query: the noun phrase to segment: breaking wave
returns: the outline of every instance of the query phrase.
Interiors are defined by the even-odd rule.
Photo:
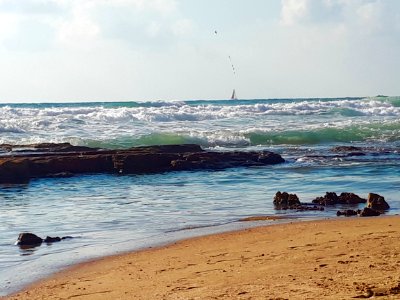
[[[92,103],[50,104],[20,104],[0,105],[0,143],[69,142],[76,144],[105,148],[127,148],[140,145],[195,143],[207,147],[242,147],[264,145],[312,145],[322,143],[330,143],[364,141],[380,141],[395,142],[400,139],[400,97],[376,97],[370,98],[317,99],[230,100],[226,101],[176,101]]]

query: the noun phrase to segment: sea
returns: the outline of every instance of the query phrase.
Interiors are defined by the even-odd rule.
[[[144,175],[89,174],[67,178],[44,178],[31,180],[27,185],[0,185],[0,295],[7,295],[31,283],[77,263],[111,255],[162,245],[186,238],[262,225],[272,225],[281,222],[336,218],[336,210],[348,208],[344,206],[331,207],[321,211],[298,212],[289,210],[276,210],[273,205],[273,197],[277,191],[296,193],[303,203],[329,192],[353,192],[365,198],[372,192],[383,195],[392,208],[385,214],[395,215],[400,213],[400,97],[377,96],[344,98],[153,101],[70,103],[0,104],[0,144],[29,144],[45,142],[68,142],[72,144],[108,149],[124,149],[143,145],[198,144],[204,149],[216,151],[235,151],[266,150],[278,153],[285,159],[285,163],[271,166],[240,168],[212,171],[186,171]],[[30,249],[21,249],[14,244],[20,232],[32,232],[40,236],[73,236],[71,239]],[[282,221],[239,222],[244,218],[252,216],[275,216],[284,217]],[[357,155],[338,150],[341,145],[355,147]],[[11,155],[3,150],[0,156]]]

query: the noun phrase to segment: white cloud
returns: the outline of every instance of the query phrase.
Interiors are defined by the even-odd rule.
[[[194,25],[192,20],[188,19],[180,19],[178,20],[172,24],[172,32],[177,36],[185,36],[191,34],[193,30]]]
[[[96,39],[100,34],[100,29],[98,25],[92,20],[91,15],[91,10],[93,7],[93,2],[88,1],[80,6],[76,5],[71,8],[71,18],[60,20],[56,25],[58,32],[58,40],[62,45],[76,47],[86,47],[90,43]]]
[[[296,23],[307,15],[308,11],[309,0],[282,0],[282,2],[281,21],[283,25],[288,25],[288,26],[292,25]]]

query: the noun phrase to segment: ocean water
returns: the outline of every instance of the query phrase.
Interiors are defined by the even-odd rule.
[[[279,99],[155,102],[125,102],[54,104],[0,104],[0,144],[26,144],[44,142],[68,142],[72,144],[112,149],[148,145],[187,143],[200,144],[203,148],[217,151],[248,150],[270,150],[281,154],[288,161],[281,165],[247,168],[237,168],[220,171],[176,172],[160,174],[119,176],[115,175],[93,174],[68,178],[36,179],[25,185],[0,185],[0,295],[5,295],[29,283],[75,263],[103,256],[162,244],[183,238],[263,224],[275,224],[274,221],[255,223],[238,222],[241,218],[258,215],[276,215],[293,216],[300,219],[315,219],[333,217],[340,207],[329,208],[322,212],[310,212],[276,211],[272,204],[274,194],[279,190],[298,194],[301,201],[307,202],[328,192],[353,192],[365,197],[371,192],[382,194],[392,207],[388,214],[398,214],[400,210],[400,97],[316,99]],[[19,249],[14,243],[19,232],[33,232],[40,236],[73,236],[73,239],[26,250]],[[336,146],[354,146],[362,148],[363,156],[349,156],[347,152],[332,152]],[[1,151],[0,155],[10,155]]]

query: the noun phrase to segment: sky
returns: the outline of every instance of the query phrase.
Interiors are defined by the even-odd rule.
[[[0,0],[0,102],[149,101],[161,100],[228,99],[234,88],[240,99],[362,96],[387,95],[400,95],[399,73],[400,67],[400,1],[396,0]]]

